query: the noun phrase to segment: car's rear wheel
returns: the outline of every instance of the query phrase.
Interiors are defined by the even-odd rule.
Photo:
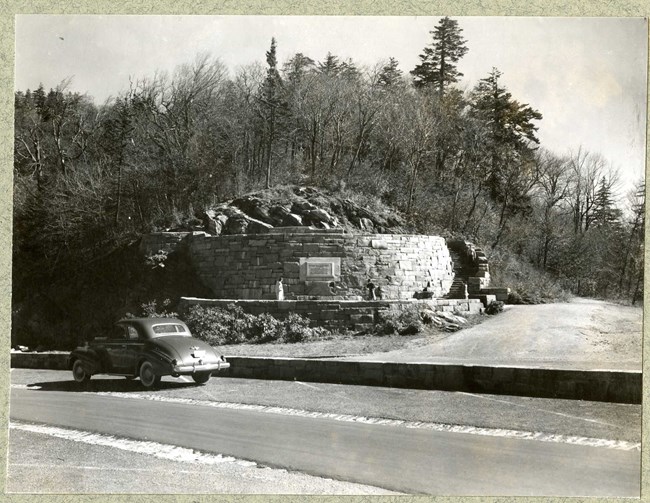
[[[207,383],[211,376],[211,372],[197,372],[192,375],[192,379],[198,384],[202,384]]]
[[[145,388],[151,388],[159,384],[161,380],[161,376],[156,375],[153,366],[149,361],[146,361],[141,364],[139,372],[140,381]]]
[[[89,381],[91,376],[86,370],[81,360],[76,360],[73,365],[72,371],[74,380],[79,383],[85,383]]]

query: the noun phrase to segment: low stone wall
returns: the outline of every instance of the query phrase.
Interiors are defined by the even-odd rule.
[[[641,403],[642,372],[596,370],[592,371],[459,365],[427,363],[405,363],[358,361],[230,357],[231,367],[221,375],[225,376],[262,379],[293,380],[347,384],[494,394],[505,395],[629,403]]]
[[[493,288],[483,288],[479,291],[481,295],[494,295],[496,301],[507,302],[509,298],[510,290],[509,288],[497,288],[491,287]]]
[[[58,352],[54,351],[48,352],[12,352],[10,364],[12,368],[46,369],[57,370],[64,370],[68,369],[68,360],[69,352]]]
[[[379,312],[390,310],[401,310],[414,306],[431,309],[435,311],[456,312],[463,314],[478,314],[484,306],[479,299],[429,299],[425,300],[389,301],[312,300],[292,301],[262,300],[205,299],[182,297],[180,306],[181,310],[193,305],[211,306],[223,308],[231,304],[239,306],[247,313],[256,315],[267,313],[282,320],[288,313],[293,312],[310,319],[313,325],[325,327],[331,330],[352,330],[359,331],[369,329],[378,322]]]
[[[232,367],[215,374],[224,377],[285,380],[422,389],[566,399],[574,399],[639,404],[642,396],[642,372],[597,370],[589,371],[487,366],[453,365],[429,363],[406,363],[280,358],[258,358],[226,356]],[[11,353],[11,364],[12,368],[66,369],[67,353]]]

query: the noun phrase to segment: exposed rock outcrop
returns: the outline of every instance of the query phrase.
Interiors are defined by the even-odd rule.
[[[201,216],[205,232],[214,235],[253,234],[264,233],[275,227],[286,227],[307,226],[323,229],[338,228],[373,233],[401,234],[409,231],[400,215],[386,208],[379,208],[372,211],[346,198],[341,198],[325,191],[309,187],[296,187],[291,189],[261,191],[219,204],[205,211]]]

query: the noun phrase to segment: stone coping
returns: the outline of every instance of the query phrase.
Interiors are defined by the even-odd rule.
[[[417,299],[413,298],[405,299],[363,300],[329,298],[307,299],[309,300],[299,299],[280,300],[272,299],[227,299],[211,298],[181,297],[181,300],[189,302],[202,302],[207,303],[211,302],[222,303],[226,302],[236,304],[266,304],[273,305],[277,304],[282,305],[298,305],[307,303],[324,304],[339,304],[351,307],[380,307],[384,306],[388,307],[396,305],[409,304],[447,306],[453,306],[459,303],[464,303],[481,304],[480,299]]]

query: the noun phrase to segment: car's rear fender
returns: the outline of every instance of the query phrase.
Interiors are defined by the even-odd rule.
[[[104,370],[103,368],[101,359],[95,351],[86,349],[79,349],[72,351],[68,359],[68,368],[71,370],[76,360],[81,360],[87,373],[92,374],[100,373]]]
[[[153,366],[156,375],[170,375],[172,372],[171,358],[156,351],[146,351],[138,360],[135,371],[135,375],[139,375],[141,365],[146,361],[150,362]]]

